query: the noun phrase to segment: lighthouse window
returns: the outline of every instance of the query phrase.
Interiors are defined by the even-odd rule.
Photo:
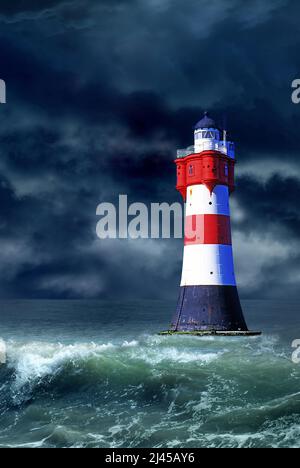
[[[202,137],[208,139],[214,139],[215,137],[216,136],[214,131],[203,131]]]
[[[192,175],[190,176],[194,175],[194,167],[195,166],[191,165],[189,167],[189,175]]]
[[[225,165],[224,168],[224,173],[227,178],[228,175],[228,165]]]

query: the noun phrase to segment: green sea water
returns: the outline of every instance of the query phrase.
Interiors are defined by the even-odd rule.
[[[0,337],[4,339],[7,347],[7,363],[0,366],[0,447],[186,447],[300,447],[300,364],[293,363],[291,342],[300,337],[299,305],[266,301],[245,301],[243,307],[249,326],[263,331],[262,337],[211,337],[159,336],[155,333],[166,328],[175,308],[175,303],[152,301],[126,302],[84,301],[0,301]]]

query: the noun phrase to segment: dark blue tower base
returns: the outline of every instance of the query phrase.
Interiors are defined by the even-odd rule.
[[[208,286],[187,286],[181,287],[175,316],[172,322],[170,332],[195,332],[199,331],[206,332],[245,332],[243,334],[248,334],[248,329],[242,311],[236,286],[218,286],[212,285]]]

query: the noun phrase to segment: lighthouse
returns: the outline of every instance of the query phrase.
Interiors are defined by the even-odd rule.
[[[243,314],[237,289],[234,268],[231,231],[229,198],[234,189],[235,148],[234,143],[228,139],[226,131],[221,131],[212,119],[206,114],[194,127],[194,144],[186,149],[177,151],[177,157],[175,161],[177,169],[177,189],[181,194],[185,202],[185,228],[183,261],[179,297],[175,314],[169,331],[163,333],[171,334],[178,333],[182,334],[211,335],[257,335],[261,332],[253,332],[248,330]]]

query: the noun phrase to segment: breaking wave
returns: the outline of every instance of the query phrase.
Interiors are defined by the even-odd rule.
[[[288,351],[282,348],[276,335],[246,339],[211,337],[204,338],[143,336],[137,340],[115,343],[79,343],[71,345],[43,342],[22,343],[15,341],[8,342],[8,360],[5,366],[0,367],[0,446],[59,447],[194,447],[200,446],[215,447],[291,447],[299,445],[300,427],[300,368],[292,363]]]

